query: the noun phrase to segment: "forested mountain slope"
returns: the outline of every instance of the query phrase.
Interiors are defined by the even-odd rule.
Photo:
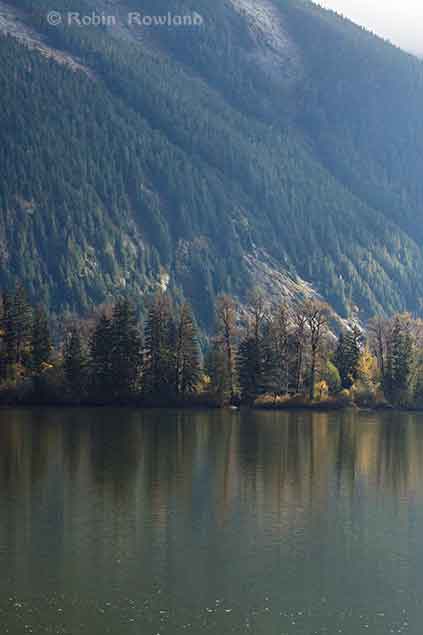
[[[54,9],[66,17],[67,10],[86,15],[103,12],[116,17],[115,26],[48,25],[46,14],[52,9],[48,1],[12,0],[0,7],[7,20],[0,21],[0,285],[6,286],[21,278],[34,298],[44,299],[55,310],[82,310],[124,291],[139,299],[160,286],[190,300],[203,327],[210,324],[213,297],[223,289],[241,297],[258,281],[270,293],[315,289],[346,317],[356,305],[364,317],[378,311],[420,310],[423,293],[423,181],[421,177],[423,150],[423,68],[422,63],[334,14],[298,0],[130,0],[122,1],[56,0]],[[127,14],[138,10],[147,16],[200,14],[203,26],[128,26]]]

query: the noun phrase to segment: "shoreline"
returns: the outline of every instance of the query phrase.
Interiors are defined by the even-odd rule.
[[[228,412],[234,414],[240,414],[247,412],[314,412],[323,413],[344,412],[350,410],[360,413],[398,413],[423,414],[423,408],[409,407],[396,407],[388,405],[365,406],[359,406],[355,404],[344,404],[321,402],[311,403],[285,404],[267,405],[261,404],[250,406],[243,405],[239,407],[223,406],[210,404],[188,403],[160,405],[156,404],[124,403],[111,403],[107,404],[95,403],[35,403],[0,404],[0,412],[5,411],[41,409],[52,410],[77,410],[81,409],[98,410],[129,410],[150,411],[171,411],[178,410],[193,411]]]

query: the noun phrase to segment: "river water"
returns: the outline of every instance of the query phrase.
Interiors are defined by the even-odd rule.
[[[54,410],[5,410],[0,412],[0,634],[118,635],[228,635],[235,632],[256,635],[371,634],[405,633],[421,635],[423,628],[423,416],[406,414],[320,413],[253,413],[66,409]]]

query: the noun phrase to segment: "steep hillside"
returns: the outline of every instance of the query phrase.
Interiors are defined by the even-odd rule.
[[[345,317],[357,304],[363,317],[377,311],[420,310],[423,293],[423,182],[420,175],[423,150],[423,64],[348,22],[309,3],[286,0],[200,0],[56,1],[54,8],[63,17],[61,26],[49,26],[46,17],[52,6],[45,0],[0,3],[0,90],[0,230],[1,286],[22,278],[35,298],[41,296],[56,310],[85,308],[124,291],[138,298],[160,287],[191,299],[201,324],[210,325],[212,299],[222,289],[243,297],[249,287],[258,282],[270,293],[281,289],[288,295],[299,291],[320,293]],[[202,26],[142,26],[128,23],[128,13],[138,11],[147,16],[200,14]],[[67,11],[113,15],[115,23],[109,27],[68,25]]]

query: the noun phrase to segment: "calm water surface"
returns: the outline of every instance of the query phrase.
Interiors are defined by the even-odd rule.
[[[405,633],[419,635],[423,632],[423,417],[414,415],[316,414],[252,414],[73,410],[0,411],[0,634],[156,635],[249,633],[253,635],[372,634]]]

